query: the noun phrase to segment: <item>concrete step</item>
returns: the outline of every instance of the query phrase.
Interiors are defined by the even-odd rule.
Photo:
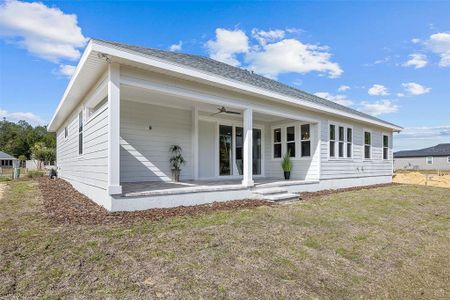
[[[275,188],[258,188],[253,191],[253,193],[260,195],[269,195],[276,194],[287,193],[287,189],[283,188],[273,187]]]
[[[290,193],[286,192],[286,193],[275,194],[264,196],[264,199],[271,201],[282,201],[295,200],[299,200],[299,195],[297,194]]]

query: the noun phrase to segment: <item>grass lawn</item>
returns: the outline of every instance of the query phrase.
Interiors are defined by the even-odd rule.
[[[187,216],[170,218],[159,221],[139,221],[132,224],[101,225],[52,225],[43,213],[42,200],[35,181],[25,180],[0,184],[5,186],[0,204],[0,298],[49,297],[91,298],[96,297],[141,298],[277,298],[312,298],[316,299],[345,298],[407,298],[450,299],[450,189],[419,186],[393,186],[339,193],[292,204],[211,213],[194,217]]]

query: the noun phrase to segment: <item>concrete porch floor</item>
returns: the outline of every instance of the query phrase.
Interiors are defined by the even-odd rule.
[[[168,195],[204,192],[224,191],[247,190],[248,188],[241,185],[241,179],[229,179],[225,180],[191,180],[180,182],[166,182],[162,181],[148,182],[142,182],[122,183],[122,197],[136,197],[145,196]],[[300,185],[304,184],[317,183],[317,181],[293,180],[285,180],[278,178],[259,178],[254,179],[255,185],[252,189],[260,188],[279,187],[293,185]]]

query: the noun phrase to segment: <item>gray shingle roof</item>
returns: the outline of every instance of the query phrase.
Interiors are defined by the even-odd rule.
[[[390,126],[399,126],[380,119],[348,107],[341,105],[329,100],[308,93],[279,82],[240,68],[229,65],[203,56],[194,55],[151,48],[147,48],[120,43],[95,39],[95,41],[126,50],[130,50],[145,55],[154,57],[174,63],[216,75],[248,84],[284,95],[308,101],[314,104],[320,104],[331,108],[363,117],[376,121],[384,123]]]
[[[409,157],[416,157],[437,156],[450,156],[450,143],[446,143],[444,144],[439,144],[435,146],[427,148],[417,150],[399,151],[394,153],[394,158]]]
[[[7,159],[8,160],[10,159],[13,160],[17,159],[12,156],[2,151],[0,151],[0,159],[3,160]]]

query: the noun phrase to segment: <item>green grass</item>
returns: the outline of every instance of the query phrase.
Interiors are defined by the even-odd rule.
[[[0,298],[102,298],[265,298],[317,298],[321,299],[350,298],[407,298],[448,299],[450,295],[448,284],[450,280],[450,194],[448,189],[414,186],[394,186],[334,194],[288,205],[216,212],[194,217],[184,216],[155,221],[143,221],[128,225],[55,226],[50,224],[43,212],[42,199],[34,181],[21,180],[1,183],[6,189],[0,202]]]

